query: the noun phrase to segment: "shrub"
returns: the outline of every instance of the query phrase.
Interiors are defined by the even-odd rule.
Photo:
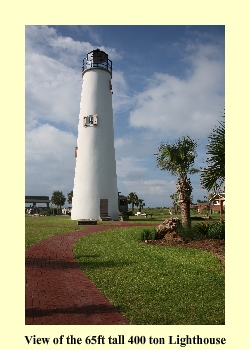
[[[156,228],[145,228],[141,233],[141,241],[150,240],[155,240],[157,235],[157,233]]]
[[[180,222],[177,227],[177,231],[184,241],[185,241],[189,240],[194,239],[193,230],[191,227],[182,226],[182,225]]]
[[[208,235],[209,225],[209,224],[200,223],[198,224],[193,225],[190,227],[183,227],[180,223],[178,226],[177,231],[181,236],[183,239],[184,240],[199,240],[204,238]]]
[[[209,224],[209,228],[208,232],[207,237],[211,239],[225,239],[225,222],[216,222],[210,225]]]
[[[195,230],[198,235],[199,233],[202,237],[206,237],[208,235],[209,227],[210,225],[208,224],[200,223],[194,226],[194,230]]]

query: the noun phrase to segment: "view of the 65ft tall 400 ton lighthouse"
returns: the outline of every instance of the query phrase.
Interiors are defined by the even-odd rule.
[[[78,134],[77,145],[75,150],[76,162],[72,204],[71,218],[74,220],[99,220],[105,217],[109,217],[113,220],[118,220],[118,197],[114,140],[112,97],[112,63],[105,52],[95,49],[87,54],[87,56],[83,61],[82,75],[83,79],[78,129]]]

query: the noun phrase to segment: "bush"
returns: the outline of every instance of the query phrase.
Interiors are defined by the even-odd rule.
[[[206,238],[211,239],[225,239],[225,223],[216,222],[212,224],[207,224],[201,223],[194,225],[191,227],[184,227],[180,224],[179,226],[178,224],[177,232],[181,235],[184,240],[197,240]]]
[[[208,234],[209,229],[210,225],[208,224],[200,223],[194,226],[194,230],[195,230],[197,234],[203,237],[206,237]]]
[[[209,225],[210,224],[198,223],[200,224],[193,225],[190,227],[183,227],[180,223],[178,226],[177,231],[181,236],[183,239],[184,240],[199,240],[204,238],[208,235]]]
[[[207,237],[211,239],[225,239],[225,222],[216,222],[210,225],[209,226]]]
[[[157,235],[157,233],[156,228],[147,228],[143,229],[143,230],[141,234],[141,241],[150,240],[155,240]]]
[[[177,231],[184,241],[185,241],[189,240],[194,239],[193,228],[189,227],[184,227],[180,222],[177,227]]]
[[[50,208],[43,208],[39,210],[39,214],[42,215],[50,216],[51,212]]]

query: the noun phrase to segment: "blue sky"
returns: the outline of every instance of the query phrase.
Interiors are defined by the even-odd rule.
[[[176,179],[166,172],[156,168],[156,160],[154,154],[161,142],[167,141],[171,142],[187,134],[198,141],[198,156],[195,166],[199,168],[204,166],[207,138],[212,129],[222,119],[225,103],[225,66],[224,43],[225,37],[224,26],[168,26],[92,25],[90,26],[26,26],[26,195],[51,195],[55,189],[62,191],[65,195],[73,189],[75,162],[74,151],[76,144],[82,79],[81,75],[82,61],[88,52],[97,47],[107,52],[113,64],[113,78],[112,76],[115,143],[118,184],[118,190],[126,195],[130,192],[135,192],[146,202],[146,207],[171,206],[170,195],[176,192],[175,185]],[[191,177],[194,201],[201,199],[208,193],[200,187],[198,174]]]

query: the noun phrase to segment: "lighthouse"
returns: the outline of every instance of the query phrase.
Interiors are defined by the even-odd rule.
[[[71,217],[74,220],[102,220],[102,218],[109,218],[113,220],[118,220],[118,196],[114,140],[112,97],[112,61],[108,59],[108,54],[98,49],[95,49],[87,54],[87,57],[83,60],[82,77],[83,78],[79,118],[77,145],[75,151],[76,162],[73,193]]]

